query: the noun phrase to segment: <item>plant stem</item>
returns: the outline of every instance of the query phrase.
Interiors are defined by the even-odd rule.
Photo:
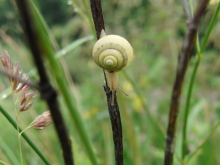
[[[21,145],[21,141],[19,135],[19,129],[18,120],[18,116],[19,112],[17,110],[17,104],[15,103],[17,103],[16,99],[16,95],[14,91],[12,93],[14,105],[15,112],[15,116],[16,126],[18,138],[19,152],[20,160],[20,164],[23,165],[24,164],[23,159],[22,150]],[[14,87],[12,85],[11,83],[11,87]]]
[[[122,127],[120,113],[116,96],[116,92],[111,91],[109,87],[108,86],[106,76],[104,69],[103,68],[104,77],[106,84],[105,82],[104,88],[106,95],[107,102],[109,114],[110,115],[111,123],[112,128],[114,145],[115,157],[115,164],[118,165],[123,165],[123,141],[122,134],[123,136]],[[103,13],[102,11],[101,0],[90,0],[90,5],[92,13],[94,25],[95,25],[96,34],[97,40],[100,39],[100,35],[102,30],[105,30],[104,23]],[[115,102],[114,103],[114,104],[111,103]]]
[[[170,110],[169,117],[169,121],[167,131],[166,143],[165,150],[165,155],[164,164],[167,165],[172,165],[173,163],[173,158],[175,146],[175,133],[177,117],[178,115],[180,98],[182,90],[182,86],[184,81],[185,74],[188,66],[190,54],[194,45],[199,25],[201,21],[202,16],[209,2],[209,0],[202,0],[199,4],[196,10],[195,16],[194,17],[190,22],[188,28],[179,57],[175,81],[173,86],[173,90],[172,92]]]
[[[21,145],[21,141],[19,131],[18,118],[17,114],[16,116],[17,130],[18,139],[19,151],[20,155],[19,153],[20,157],[20,161],[21,165],[23,165],[24,164],[23,159],[23,157]]]
[[[189,112],[190,104],[192,93],[194,83],[198,67],[200,63],[202,56],[200,52],[199,39],[197,34],[196,42],[196,46],[197,54],[198,54],[197,56],[197,60],[195,65],[194,66],[193,72],[190,80],[190,83],[187,95],[187,99],[186,104],[184,118],[184,123],[182,133],[182,161],[184,160],[185,156],[187,153],[187,127]]]
[[[183,135],[182,146],[182,159],[183,161],[187,153],[187,127],[189,112],[190,102],[192,94],[193,87],[196,74],[197,70],[201,60],[201,58],[197,58],[199,59],[197,60],[195,65],[194,68],[191,79],[190,78],[190,83],[187,95],[186,108],[185,107],[184,122],[183,130],[182,137]]]
[[[51,165],[44,155],[42,153],[29,138],[25,133],[22,133],[22,136],[31,147],[37,154],[42,160],[46,165]],[[0,110],[1,112],[5,117],[11,124],[16,130],[17,128],[17,124],[14,120],[0,104]],[[22,132],[22,130],[23,129],[19,128],[19,132]]]
[[[206,34],[202,43],[201,50],[201,55],[203,53],[207,44],[208,39],[213,28],[219,13],[220,9],[220,2],[219,2],[215,12],[211,20],[207,31]]]
[[[95,26],[96,35],[97,39],[100,39],[100,35],[102,30],[105,30],[104,19],[102,11],[101,0],[90,0],[90,6],[92,14],[93,21]]]
[[[199,65],[201,61],[203,52],[204,52],[208,39],[213,28],[214,24],[216,21],[218,14],[220,10],[220,1],[213,16],[211,20],[207,31],[205,35],[204,39],[202,43],[201,50],[200,47],[198,36],[197,37],[196,44],[197,56],[197,60],[194,66],[192,75],[190,79],[190,84],[188,89],[186,105],[185,110],[184,119],[184,123],[182,135],[183,140],[182,141],[182,161],[183,161],[187,153],[187,129],[188,119],[190,108],[190,103],[192,95],[193,86],[195,81],[195,79]]]
[[[119,108],[116,97],[116,92],[112,92],[108,87],[109,86],[104,86],[104,89],[106,94],[108,109],[111,121],[112,130],[113,136],[114,145],[115,157],[115,165],[123,165],[123,142],[122,127],[120,113]],[[113,99],[114,104],[112,104],[112,98],[114,94],[114,101]]]
[[[19,133],[19,136],[21,136],[21,134],[25,132],[27,130],[31,128],[35,122],[35,120],[29,124],[24,130],[23,128],[23,131]]]
[[[92,16],[88,5],[86,0],[83,0],[83,3],[85,8],[88,15],[89,21],[92,31],[93,35],[96,36],[96,33],[92,18]]]

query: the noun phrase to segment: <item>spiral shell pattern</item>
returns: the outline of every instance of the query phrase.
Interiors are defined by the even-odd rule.
[[[129,42],[125,39],[120,36],[114,35],[108,35],[104,37],[103,37],[96,42],[93,49],[93,58],[97,65],[98,65],[102,68],[110,72],[116,72],[121,70],[128,66],[133,59],[133,50]]]

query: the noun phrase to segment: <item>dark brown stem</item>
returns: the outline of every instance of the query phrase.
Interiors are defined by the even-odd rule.
[[[102,10],[101,4],[101,0],[90,0],[90,4],[93,18],[93,21],[95,26],[97,39],[101,38],[100,37],[101,30],[104,29],[105,31],[104,20]]]
[[[40,40],[38,36],[38,32],[30,9],[31,9],[30,2],[29,0],[16,0],[17,5],[21,18],[22,18],[24,31],[27,37],[28,43],[30,47],[33,57],[35,64],[37,68],[40,79],[39,85],[41,89],[40,91],[42,99],[46,100],[47,103],[52,115],[53,120],[60,142],[63,151],[62,151],[65,163],[65,165],[72,165],[74,164],[73,160],[72,153],[71,141],[70,141],[67,129],[63,119],[57,99],[57,94],[55,90],[50,83],[47,75],[46,72],[41,55],[45,54],[44,49],[42,49]]]
[[[170,110],[169,117],[169,122],[167,132],[166,142],[165,151],[165,157],[164,164],[167,165],[172,165],[173,163],[173,157],[175,145],[175,130],[176,122],[178,114],[179,106],[179,102],[181,94],[182,85],[184,80],[185,73],[188,65],[189,59],[190,54],[194,45],[196,36],[201,19],[204,12],[208,3],[209,3],[209,0],[202,0],[198,6],[194,17],[190,22],[188,28],[182,48],[181,52],[180,53],[178,63],[176,76],[172,94]]]
[[[104,89],[106,93],[107,98],[108,108],[110,116],[112,128],[113,134],[114,145],[115,157],[115,164],[118,165],[123,165],[123,142],[122,137],[123,139],[122,131],[122,127],[121,122],[120,113],[116,97],[116,92],[114,92],[115,96],[114,97],[114,105],[112,105],[112,93],[107,86],[104,86]]]
[[[113,134],[114,145],[115,151],[115,161],[116,165],[123,165],[123,152],[122,127],[121,122],[120,113],[118,105],[116,96],[116,92],[111,92],[108,86],[106,79],[105,73],[104,71],[105,82],[104,89],[106,94],[108,107],[109,112],[110,116]],[[105,30],[104,22],[101,4],[101,0],[90,0],[90,3],[93,19],[96,31],[97,39],[101,38],[100,37],[101,30],[103,29]],[[112,93],[114,93],[114,103],[112,106]]]

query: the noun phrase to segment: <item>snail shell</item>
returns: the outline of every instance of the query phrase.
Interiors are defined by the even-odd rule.
[[[129,42],[125,39],[119,36],[115,35],[106,35],[105,31],[103,30],[102,30],[100,35],[101,37],[95,44],[93,48],[93,58],[96,64],[98,65],[105,70],[106,77],[107,81],[107,85],[110,89],[112,92],[112,102],[111,104],[113,107],[114,103],[114,96],[116,92],[118,89],[124,93],[126,96],[128,95],[119,88],[118,80],[116,72],[117,72],[125,68],[130,64],[133,59],[133,50]]]
[[[120,36],[116,35],[108,35],[99,39],[95,44],[93,50],[93,58],[97,65],[98,65],[102,68],[110,72],[117,72],[125,68],[130,64],[133,59],[133,50],[130,44],[127,40]]]

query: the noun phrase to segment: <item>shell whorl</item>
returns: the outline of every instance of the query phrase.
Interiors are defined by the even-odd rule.
[[[106,70],[111,72],[115,72],[119,71],[123,69],[129,65],[133,58],[133,50],[129,42],[125,39],[119,36],[115,35],[107,35],[98,40],[95,44],[93,50],[93,58],[97,65]]]

